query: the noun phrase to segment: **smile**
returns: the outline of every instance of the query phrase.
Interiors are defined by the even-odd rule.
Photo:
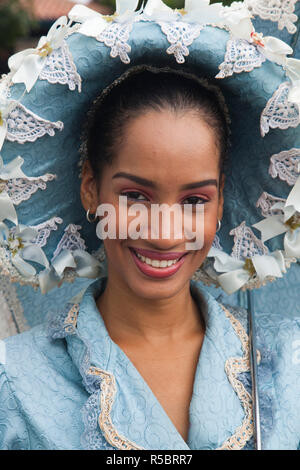
[[[163,254],[154,252],[151,252],[147,250],[136,249],[130,248],[130,251],[137,266],[142,273],[150,277],[159,278],[168,277],[174,274],[178,271],[185,261],[187,253],[167,253]]]

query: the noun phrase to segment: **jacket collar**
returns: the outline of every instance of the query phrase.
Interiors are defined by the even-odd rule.
[[[249,372],[248,336],[240,323],[209,294],[201,291],[199,283],[191,281],[191,293],[204,313],[206,325],[206,332],[196,372],[190,408],[190,427],[188,441],[185,442],[147,384],[127,356],[110,337],[94,300],[105,290],[106,278],[102,278],[87,288],[79,304],[69,305],[56,330],[56,337],[66,337],[69,353],[83,378],[83,382],[88,392],[95,396],[95,412],[98,416],[99,427],[106,440],[113,448],[124,449],[163,449],[174,450],[232,448],[243,448],[250,439],[253,433],[252,424],[251,398],[238,378],[240,372]]]

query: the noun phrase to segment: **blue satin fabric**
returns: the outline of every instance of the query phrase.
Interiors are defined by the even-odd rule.
[[[184,65],[177,64],[173,56],[168,55],[166,51],[170,45],[158,24],[141,22],[135,24],[128,40],[131,47],[131,66],[147,63],[156,66],[169,66],[183,70],[189,70],[214,82],[221,88],[228,106],[232,122],[232,144],[229,164],[226,174],[224,213],[220,235],[222,245],[226,252],[231,253],[234,238],[228,233],[244,221],[249,226],[261,220],[261,213],[255,204],[264,191],[285,199],[291,189],[285,182],[271,178],[268,172],[271,155],[300,145],[300,135],[298,127],[285,130],[273,129],[262,139],[260,135],[260,116],[266,104],[280,84],[287,80],[282,67],[268,61],[249,73],[244,72],[222,80],[214,79],[224,58],[228,36],[226,31],[217,28],[205,27],[189,49],[189,54]],[[78,169],[80,137],[86,114],[96,96],[110,83],[129,68],[118,59],[111,59],[109,47],[93,39],[74,33],[67,41],[79,74],[82,78],[82,92],[71,91],[61,84],[54,85],[39,79],[31,91],[23,97],[22,104],[42,117],[54,121],[64,122],[64,129],[53,137],[45,136],[34,143],[17,144],[6,140],[1,153],[6,164],[19,154],[25,158],[23,171],[30,176],[37,176],[47,173],[57,174],[57,179],[48,183],[48,190],[39,191],[18,207],[19,222],[29,225],[36,225],[55,216],[60,216],[64,221],[51,235],[44,250],[50,261],[65,228],[71,223],[82,226],[81,232],[90,253],[99,247],[99,241],[95,235],[94,227],[88,224],[80,200],[80,182]],[[11,89],[13,99],[19,97],[24,87],[18,84]],[[266,242],[271,251],[281,247],[281,239]]]
[[[232,357],[241,358],[243,354],[240,340],[219,303],[209,294],[201,291],[199,283],[191,282],[191,293],[200,306],[204,296],[208,311],[204,313],[207,329],[195,376],[193,395],[190,406],[190,427],[188,441],[184,441],[145,381],[118,345],[111,340],[94,300],[105,287],[105,277],[88,288],[81,301],[76,329],[66,328],[64,322],[71,305],[46,324],[34,328],[28,332],[9,338],[0,344],[0,449],[114,449],[98,426],[98,418],[101,411],[101,379],[88,373],[89,366],[93,366],[112,373],[116,382],[116,393],[110,415],[114,430],[135,445],[147,449],[216,449],[234,434],[245,418],[244,409],[224,370],[226,361]],[[293,319],[275,313],[260,315],[258,323],[258,344],[262,359],[259,366],[259,381],[262,413],[263,445],[265,449],[298,449],[300,438],[300,355],[297,351],[300,347],[300,316]],[[230,311],[246,329],[247,321],[245,311],[239,309]],[[247,389],[251,386],[250,372],[245,372],[238,377]],[[253,449],[253,442],[251,438],[243,449]]]

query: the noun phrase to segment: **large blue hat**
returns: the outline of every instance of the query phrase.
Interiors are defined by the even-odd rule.
[[[105,256],[95,232],[95,226],[88,223],[80,201],[80,137],[85,116],[93,101],[104,89],[131,67],[143,64],[191,71],[219,86],[225,98],[231,118],[232,145],[226,178],[224,215],[221,228],[205,263],[194,275],[200,280],[222,286],[228,294],[239,289],[257,287],[283,276],[291,264],[300,258],[300,181],[299,174],[300,152],[300,61],[293,57],[293,48],[275,37],[265,36],[254,29],[251,17],[261,7],[262,1],[253,0],[224,7],[201,0],[187,0],[184,11],[171,10],[160,0],[149,0],[144,10],[136,12],[137,0],[117,2],[116,14],[106,17],[77,4],[71,11],[68,18],[60,18],[36,47],[14,55],[9,61],[10,73],[2,78],[0,86],[0,144],[2,148],[0,166],[1,191],[0,198],[0,265],[2,273],[14,281],[40,288],[44,293],[65,281],[80,277],[94,278],[100,275],[105,266]],[[277,18],[283,28],[293,29],[295,19],[292,13],[284,14]]]

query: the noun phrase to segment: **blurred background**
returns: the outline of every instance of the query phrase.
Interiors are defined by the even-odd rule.
[[[115,0],[16,0],[0,0],[0,75],[7,72],[7,59],[14,53],[30,47],[35,47],[41,35],[46,35],[53,21],[59,17],[67,14],[75,4],[83,4],[94,10],[103,14],[112,14],[115,10]],[[184,4],[184,0],[165,0],[166,4],[174,8],[183,8]],[[224,0],[223,4],[230,4],[233,0]],[[221,2],[221,0],[213,0],[211,3]]]

